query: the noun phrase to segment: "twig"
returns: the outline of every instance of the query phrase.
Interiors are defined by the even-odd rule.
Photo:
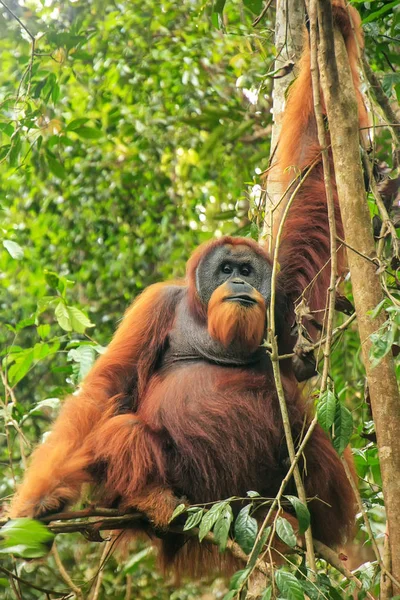
[[[276,279],[279,268],[278,265],[278,255],[280,243],[284,225],[291,205],[303,181],[300,181],[286,205],[277,233],[274,252],[271,279],[271,293],[269,315],[269,322],[270,340],[272,348],[271,359],[273,370],[276,389],[278,397],[290,462],[294,464],[293,474],[297,491],[300,501],[307,505],[307,499],[305,490],[298,466],[297,461],[295,461],[296,455],[286,401],[280,373],[278,343],[276,334],[275,319]],[[312,542],[312,536],[311,527],[309,527],[305,535],[307,555],[308,562],[311,569],[316,573],[316,565]]]
[[[50,594],[54,595],[55,594],[60,595],[60,592],[56,592],[55,590],[52,590],[35,585],[29,581],[26,580],[13,573],[13,572],[2,566],[0,566],[0,572],[4,573],[8,577],[10,577],[19,582],[38,591],[42,592],[45,594]],[[70,592],[66,592],[61,598],[66,598],[70,596]]]
[[[0,3],[6,10],[19,24],[21,26],[31,39],[33,42],[35,39],[35,37],[14,12],[5,4],[3,0],[0,0]]]
[[[271,5],[273,0],[268,0],[264,7],[262,11],[256,18],[253,22],[252,25],[253,27],[257,26],[259,22],[263,19]]]
[[[64,581],[71,589],[75,593],[78,598],[82,598],[82,591],[79,587],[75,585],[70,576],[66,570],[63,564],[59,555],[56,543],[54,541],[52,549],[52,553],[56,564],[60,574]]]
[[[323,37],[320,41],[318,47],[317,32],[317,13],[318,9],[316,0],[310,0],[309,12],[310,18],[310,33],[311,67],[312,82],[314,105],[314,110],[317,126],[318,139],[321,150],[329,227],[330,245],[330,261],[331,265],[330,278],[330,285],[328,291],[328,309],[326,325],[326,334],[323,352],[324,359],[323,370],[320,389],[320,399],[326,390],[328,379],[332,341],[333,326],[335,311],[335,306],[337,271],[336,225],[334,201],[331,170],[329,158],[327,138],[325,130],[325,126],[320,97],[320,78],[318,60],[319,52],[326,52],[326,47]]]
[[[104,568],[108,555],[113,543],[112,540],[108,540],[105,545],[100,559],[100,565],[97,574],[95,586],[91,595],[90,600],[98,600],[99,595],[104,572]]]
[[[336,338],[339,334],[343,331],[355,320],[357,316],[355,311],[349,318],[340,325],[335,328],[332,333],[332,337]],[[325,343],[327,337],[323,337],[313,344],[311,344],[307,347],[310,351],[318,349],[321,345]],[[282,355],[279,355],[279,360],[282,360],[290,358],[294,356],[294,352]]]

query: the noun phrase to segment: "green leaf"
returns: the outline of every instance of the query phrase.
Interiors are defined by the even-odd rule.
[[[35,317],[29,317],[25,319],[23,319],[17,323],[16,327],[16,331],[20,331],[25,328],[28,327],[35,325]]]
[[[218,29],[224,29],[223,14],[224,9],[226,1],[227,0],[215,0],[213,6],[211,18],[213,26]]]
[[[44,339],[49,336],[51,329],[49,324],[43,324],[38,326],[37,327],[37,331],[39,336],[43,339]]]
[[[348,444],[353,431],[353,421],[352,414],[346,406],[339,402],[337,402],[333,429],[333,445],[340,456],[343,452]]]
[[[243,0],[243,4],[248,8],[255,14],[257,15],[261,13],[263,6],[263,0]]]
[[[307,506],[296,497],[291,495],[284,496],[290,501],[295,510],[297,519],[299,524],[299,534],[302,535],[308,528],[310,524],[310,514]]]
[[[17,163],[22,147],[22,142],[19,131],[17,131],[13,134],[12,139],[12,143],[8,158],[9,158],[9,163],[11,167],[15,167]]]
[[[275,572],[275,578],[276,584],[278,588],[281,593],[281,597],[287,600],[304,600],[304,593],[300,583],[292,573],[285,571],[280,569]]]
[[[17,260],[21,260],[24,256],[24,252],[20,245],[17,243],[11,240],[3,240],[3,245],[6,250],[7,250],[11,257]]]
[[[222,600],[233,600],[236,596],[236,590],[230,590],[228,593],[223,596]],[[4,580],[7,582],[8,584],[8,580]]]
[[[8,522],[1,529],[0,553],[5,554],[12,554],[27,558],[38,558],[48,553],[50,545],[55,536],[40,522],[33,520],[20,518]]]
[[[153,556],[153,549],[150,545],[148,547],[134,554],[128,561],[123,568],[123,572],[125,575],[130,574],[136,572],[142,562],[149,557]]]
[[[328,432],[333,424],[335,415],[336,405],[337,400],[335,394],[328,388],[322,395],[318,403],[317,408],[317,415],[318,421],[324,431]]]
[[[205,536],[209,533],[227,504],[226,500],[213,505],[207,513],[204,516],[201,522],[199,530],[199,539],[201,543]]]
[[[262,594],[260,600],[271,600],[272,594],[272,587],[270,586],[268,586]]]
[[[204,509],[202,508],[198,508],[197,506],[198,509],[190,514],[189,515],[187,519],[183,528],[184,531],[187,531],[199,525],[204,513]]]
[[[11,137],[12,136],[14,132],[14,128],[11,123],[0,123],[0,131],[4,133],[9,137]]]
[[[226,548],[228,538],[231,524],[233,520],[233,515],[232,510],[230,505],[228,504],[222,512],[215,524],[213,531],[215,538],[218,543],[220,552],[224,552]]]
[[[72,330],[78,333],[84,333],[86,328],[90,328],[95,326],[81,310],[75,307],[69,306],[67,308],[70,316],[70,320],[72,328]]]
[[[101,130],[90,127],[84,126],[83,127],[79,127],[75,129],[74,130],[75,133],[81,137],[87,139],[98,139],[102,137],[103,136],[103,132]]]
[[[94,363],[95,359],[95,351],[93,347],[84,343],[76,348],[72,349],[68,352],[67,359],[73,361],[79,365],[78,382],[82,381],[86,376],[92,367]]]
[[[254,491],[248,491],[247,494],[247,496],[251,498],[260,497],[260,494],[258,492]]]
[[[169,522],[171,523],[173,520],[181,514],[185,512],[187,509],[186,505],[183,503],[181,504],[179,504],[174,510]]]
[[[372,367],[375,368],[381,361],[391,350],[396,338],[396,334],[398,330],[397,325],[394,320],[388,319],[385,323],[378,331],[370,335],[370,339],[372,344],[369,355]]]
[[[397,6],[398,6],[398,0],[394,0],[394,1],[388,4],[386,4],[382,7],[376,11],[370,14],[364,19],[362,21],[363,24],[369,23],[369,22],[377,20],[377,19]]]
[[[253,505],[249,504],[241,509],[235,521],[234,530],[235,540],[246,554],[249,554],[253,548],[258,532],[258,524],[256,519],[249,514]]]
[[[283,517],[278,517],[276,524],[276,533],[285,544],[292,548],[296,546],[296,537],[295,533],[291,524],[288,520]]]
[[[52,157],[48,155],[47,156],[47,161],[51,172],[57,177],[63,180],[66,176],[66,172],[63,166],[59,161]]]
[[[258,540],[253,547],[252,552],[252,556],[249,560],[247,564],[248,567],[251,568],[255,565],[262,550],[267,542],[271,532],[271,526],[267,526],[263,531]]]
[[[73,120],[67,125],[66,130],[67,131],[74,131],[79,128],[83,125],[89,121],[89,119],[87,118],[78,118]]]
[[[14,364],[9,368],[8,373],[9,381],[12,386],[16,385],[18,382],[22,380],[29,371],[33,363],[34,359],[34,354],[32,348],[27,351],[23,351]]]
[[[55,316],[59,325],[63,330],[68,331],[72,331],[72,326],[69,312],[66,306],[61,300],[57,306],[56,305],[55,312]]]
[[[65,305],[64,302],[60,301],[55,310],[55,315],[60,327],[66,331],[74,331],[78,333],[84,333],[86,328],[94,326],[82,311],[78,308]]]
[[[250,573],[250,569],[246,568],[238,571],[231,577],[229,585],[230,590],[237,590],[248,577]]]

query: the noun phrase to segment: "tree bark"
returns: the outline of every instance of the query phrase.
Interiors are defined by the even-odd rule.
[[[347,55],[343,39],[339,31],[333,29],[331,5],[330,0],[319,0],[318,18],[320,35],[319,54],[322,88],[328,117],[337,187],[344,228],[346,243],[359,254],[348,249],[348,257],[364,363],[369,387],[373,417],[375,422],[389,534],[389,538],[392,560],[392,574],[399,582],[400,578],[400,398],[392,357],[389,353],[380,363],[378,367],[373,368],[369,359],[370,335],[382,325],[385,319],[383,314],[372,320],[368,314],[384,298],[376,266],[361,255],[372,258],[376,255],[361,166],[359,146],[359,128],[357,114],[357,102],[348,63]]]
[[[275,163],[274,156],[281,129],[281,124],[285,106],[286,92],[296,73],[296,66],[302,53],[304,25],[304,4],[302,0],[277,0],[275,34],[275,44],[277,55],[274,67],[274,72],[281,70],[285,73],[285,68],[293,62],[295,67],[283,76],[274,79],[273,98],[273,122],[271,144],[270,167]],[[274,178],[274,170],[272,169],[266,179],[265,208],[265,216],[261,238],[267,242],[271,239],[272,229],[273,207],[277,205],[283,193],[282,184]]]

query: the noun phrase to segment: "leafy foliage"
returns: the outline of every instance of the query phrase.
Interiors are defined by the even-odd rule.
[[[41,438],[60,407],[60,399],[74,390],[103,350],[126,307],[143,288],[161,278],[183,276],[186,257],[197,244],[215,234],[234,233],[258,236],[254,222],[260,190],[258,175],[269,165],[271,117],[272,68],[275,52],[272,6],[257,28],[251,23],[264,7],[260,0],[201,2],[197,0],[180,2],[147,0],[111,3],[100,0],[55,3],[28,0],[7,3],[24,27],[2,6],[0,12],[0,43],[2,62],[0,77],[0,206],[2,223],[0,253],[2,327],[0,333],[2,392],[0,410],[2,424],[0,489],[4,504],[14,491],[33,443]],[[331,371],[332,385],[317,405],[318,418],[340,454],[351,438],[357,469],[367,483],[361,490],[375,537],[383,535],[383,504],[379,463],[360,354],[360,344],[355,329],[347,331],[333,350]],[[236,597],[271,538],[272,522],[255,545],[258,526],[252,510],[258,502],[269,504],[253,490],[238,510],[235,501],[224,500],[210,507],[177,507],[175,517],[187,511],[186,531],[198,528],[201,540],[211,532],[223,552],[230,536],[251,559],[248,567],[233,575],[226,599]],[[183,600],[200,597],[203,591],[220,598],[227,590],[222,581],[183,582],[178,590],[154,571],[154,553],[139,541],[124,562],[110,556],[102,573],[100,598],[125,598],[130,587],[132,597]],[[365,25],[368,58],[390,100],[400,99],[400,80],[396,70],[400,17],[394,2],[354,0]],[[290,566],[277,571],[274,583],[266,588],[262,597],[304,598],[352,598],[352,586],[339,587],[333,575],[319,574],[316,584],[311,584],[294,558]],[[26,559],[44,555],[53,535],[35,522],[17,520],[2,529],[1,553],[7,570],[15,570],[11,552]],[[88,594],[101,564],[99,545],[70,535],[57,537],[57,549],[72,579]],[[66,589],[53,555],[39,565],[19,560],[18,575],[35,586],[54,589],[56,597]],[[395,347],[400,325],[398,307],[388,299],[378,310],[386,310],[387,324],[373,336],[371,354],[376,364]],[[302,534],[309,526],[308,510],[297,497],[286,496],[290,510],[296,514]],[[387,130],[377,129],[377,159],[391,161],[391,139]],[[365,588],[376,589],[376,565],[367,562],[358,574]],[[288,521],[280,516],[275,525],[277,534],[290,545],[296,545]],[[41,598],[42,592],[22,583],[24,599]],[[1,577],[0,584],[6,599],[13,597],[9,579]],[[396,284],[395,262],[390,282]],[[373,215],[377,206],[370,200]]]

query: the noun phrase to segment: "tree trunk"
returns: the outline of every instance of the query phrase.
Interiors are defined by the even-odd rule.
[[[281,123],[285,105],[286,90],[296,74],[296,66],[301,55],[303,44],[304,18],[304,4],[302,0],[277,0],[275,34],[275,44],[277,55],[274,67],[274,72],[278,71],[278,77],[274,79],[273,96],[273,124],[271,142],[270,166],[274,165],[274,156],[281,129]],[[283,192],[282,186],[279,181],[274,180],[274,170],[272,169],[266,179],[265,210],[265,217],[261,237],[268,243],[271,238],[272,230],[272,218],[275,222],[277,217],[273,214],[272,209],[279,201]],[[279,76],[281,68],[283,73],[287,72],[283,77]],[[291,62],[295,65],[294,69],[290,69]]]
[[[376,255],[360,160],[359,143],[359,130],[356,98],[343,39],[339,31],[333,29],[330,0],[319,0],[319,11],[318,15],[320,36],[319,54],[322,88],[328,117],[337,187],[345,234],[345,242],[349,246],[348,257],[363,356],[370,393],[373,416],[375,422],[387,518],[388,522],[393,576],[400,582],[400,398],[392,357],[389,353],[374,369],[369,359],[370,335],[382,325],[385,319],[383,314],[372,320],[368,313],[380,303],[383,296],[376,265],[368,259]]]

